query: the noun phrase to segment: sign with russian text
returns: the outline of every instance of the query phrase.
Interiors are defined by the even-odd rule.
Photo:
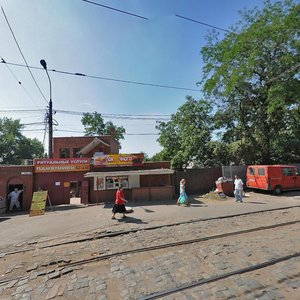
[[[30,217],[33,216],[43,215],[45,214],[45,210],[47,197],[47,191],[38,191],[40,192],[35,192],[34,191],[29,215]]]
[[[144,155],[143,153],[138,153],[136,154],[110,154],[98,156],[94,157],[94,166],[102,167],[121,166],[139,166],[143,165]]]
[[[90,169],[90,158],[66,158],[62,159],[35,159],[34,162],[34,172],[37,173],[58,172],[68,172],[89,171]]]

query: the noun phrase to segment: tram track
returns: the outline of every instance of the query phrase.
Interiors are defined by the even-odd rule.
[[[153,293],[146,296],[138,297],[137,300],[152,300],[157,299],[176,293],[189,289],[221,280],[225,279],[232,276],[239,275],[265,268],[269,267],[276,264],[295,258],[300,257],[300,252],[296,252],[291,254],[280,257],[267,261],[247,267],[239,269],[233,271],[215,275],[205,279],[199,279],[189,283],[173,288]]]
[[[138,228],[113,232],[108,232],[99,234],[89,237],[80,238],[62,242],[60,242],[48,245],[42,245],[37,247],[25,248],[4,252],[0,252],[0,259],[6,256],[22,253],[43,249],[53,248],[61,246],[90,241],[94,241],[100,239],[115,237],[125,235],[142,231],[148,231],[165,228],[191,224],[201,222],[217,220],[228,219],[238,217],[253,215],[271,212],[275,211],[286,210],[296,208],[300,208],[300,205],[295,205],[293,206],[285,207],[249,212],[222,216],[196,219],[192,220],[160,225],[145,227]],[[41,242],[33,243],[36,245],[46,243],[47,242]]]
[[[252,228],[213,235],[207,236],[191,239],[184,240],[152,246],[137,248],[113,253],[109,254],[104,254],[97,255],[93,257],[79,260],[75,261],[66,262],[60,261],[54,266],[53,265],[49,268],[44,268],[41,266],[38,268],[40,276],[49,274],[58,270],[58,269],[65,270],[63,273],[59,273],[59,276],[69,273],[68,270],[71,272],[72,268],[96,262],[131,254],[153,251],[180,246],[196,243],[236,236],[250,233],[273,229],[292,225],[299,224],[300,220],[286,222]],[[10,278],[3,278],[0,281],[0,285],[7,284],[12,281],[19,280],[27,279],[31,276],[21,276]],[[37,272],[36,268],[34,272]]]

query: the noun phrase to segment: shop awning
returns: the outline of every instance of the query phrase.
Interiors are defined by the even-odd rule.
[[[148,170],[133,170],[123,171],[119,171],[91,172],[84,174],[84,177],[94,177],[113,176],[119,176],[138,175],[154,175],[173,174],[174,172],[174,170],[168,169],[152,169]]]

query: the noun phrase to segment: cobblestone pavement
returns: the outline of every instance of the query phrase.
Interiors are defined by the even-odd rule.
[[[117,256],[77,266],[67,264],[83,259],[89,259],[97,256],[118,253],[133,249],[216,235],[224,233],[300,220],[300,208],[289,209],[230,218],[197,222],[149,230],[141,230],[135,233],[42,249],[39,247],[45,243],[37,243],[29,246],[37,249],[32,251],[7,255],[1,258],[0,281],[6,278],[15,279],[0,284],[0,299],[138,299],[150,294],[182,286],[197,280],[207,279],[219,274],[223,274],[268,261],[300,251],[300,223],[226,237],[214,239],[161,249]],[[300,283],[300,259],[297,257],[257,270],[183,290],[164,297],[164,299],[299,299]],[[82,237],[82,233],[49,238],[46,244],[50,245],[60,241]],[[25,242],[18,247],[29,247]],[[138,224],[140,229],[147,225]],[[15,250],[12,246],[6,250]]]

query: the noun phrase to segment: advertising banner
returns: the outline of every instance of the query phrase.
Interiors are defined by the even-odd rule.
[[[34,162],[34,172],[37,173],[58,172],[68,172],[89,171],[90,169],[90,158],[67,158],[63,159],[35,159]]]
[[[144,155],[143,153],[138,153],[136,154],[110,154],[99,156],[94,157],[94,166],[103,167],[124,166],[139,166],[143,165]]]
[[[45,213],[45,209],[47,197],[47,191],[38,191],[40,192],[35,192],[34,191],[29,215],[30,217],[33,216],[44,215]]]

